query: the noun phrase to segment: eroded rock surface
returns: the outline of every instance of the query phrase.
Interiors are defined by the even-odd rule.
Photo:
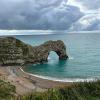
[[[31,45],[26,44],[23,42],[15,38],[11,37],[7,37],[5,38],[0,38],[0,65],[21,65],[29,63],[29,64],[31,63],[35,64],[33,63],[40,63],[47,62],[48,60],[49,53],[52,51],[56,52],[59,57],[59,59],[64,60],[68,58],[67,54],[66,53],[66,47],[63,42],[63,41],[60,40],[56,41],[48,41],[43,44],[39,46],[32,47]]]

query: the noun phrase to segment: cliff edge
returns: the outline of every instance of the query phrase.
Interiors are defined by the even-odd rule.
[[[40,63],[47,62],[48,60],[49,53],[52,51],[56,52],[59,57],[60,60],[64,60],[68,58],[68,55],[66,53],[66,47],[64,43],[62,43],[64,42],[60,40],[54,41],[48,41],[43,44],[42,44],[39,46],[32,47],[32,46],[25,43],[15,38],[11,37],[8,37],[4,38],[0,38],[0,65],[21,65],[26,64],[30,63],[28,64],[33,63],[31,64]]]

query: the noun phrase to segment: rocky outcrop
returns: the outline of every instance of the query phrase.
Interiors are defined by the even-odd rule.
[[[68,58],[67,54],[66,53],[66,47],[62,41],[61,40],[55,41],[48,41],[43,44],[39,46],[32,47],[31,45],[26,44],[23,42],[15,38],[11,37],[7,37],[5,38],[0,38],[0,65],[21,65],[29,63],[41,63],[46,62],[48,61],[48,57],[51,50],[52,51],[56,52],[59,57],[59,59],[63,60]]]

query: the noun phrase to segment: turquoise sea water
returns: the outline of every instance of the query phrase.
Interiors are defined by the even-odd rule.
[[[73,33],[67,34],[69,33],[64,34],[63,33],[59,34],[43,35],[23,36],[14,36],[19,39],[20,39],[25,42],[34,46],[38,45],[46,41],[51,40],[63,40],[66,45],[67,49],[67,52],[69,56],[69,59],[66,61],[59,61],[58,57],[55,52],[52,51],[49,56],[48,59],[48,63],[42,64],[37,64],[30,66],[25,67],[24,70],[27,72],[38,75],[43,76],[55,78],[60,79],[80,79],[93,78],[100,77],[100,34],[98,33]]]

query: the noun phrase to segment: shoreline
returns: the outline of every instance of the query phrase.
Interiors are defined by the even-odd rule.
[[[44,78],[40,76],[31,74],[26,72],[21,68],[23,67],[20,67],[16,70],[21,71],[19,72],[23,73],[24,77],[29,80],[33,83],[35,83],[35,85],[43,89],[55,88],[58,87],[69,86],[74,83],[72,82],[67,82],[55,81],[51,79],[51,80],[47,78],[44,77]],[[20,70],[18,70],[18,69],[19,69]]]
[[[32,92],[43,92],[47,90],[47,89],[56,88],[65,87],[69,87],[73,85],[75,83],[81,82],[79,81],[74,82],[72,81],[67,81],[69,80],[64,81],[55,79],[49,79],[51,78],[41,76],[28,73],[23,70],[22,66],[6,66],[4,67],[0,66],[0,70],[1,78],[5,79],[3,80],[9,82],[13,85],[16,86],[16,93],[20,95],[26,94]],[[93,81],[97,81],[95,80],[90,80]],[[82,82],[87,82],[85,81],[81,81]]]
[[[30,73],[24,71],[22,67],[19,69],[24,73],[30,75],[34,77],[40,78],[45,80],[58,82],[65,83],[66,81],[66,83],[70,82],[68,83],[81,82],[89,82],[98,80],[99,79],[91,78],[85,78],[87,79],[79,78],[64,78],[62,79],[54,78],[46,76],[38,75]]]

